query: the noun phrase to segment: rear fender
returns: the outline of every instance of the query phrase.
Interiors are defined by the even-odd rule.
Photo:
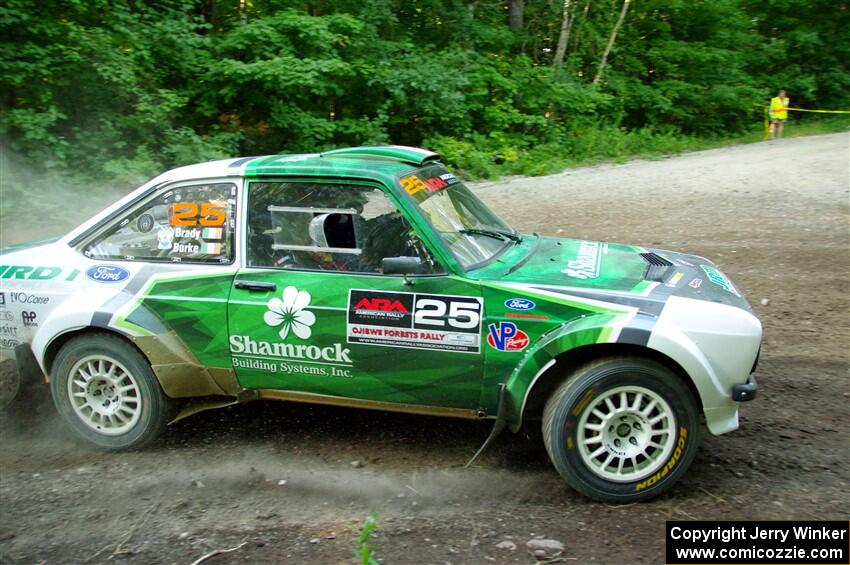
[[[94,293],[80,295],[73,300],[65,302],[51,312],[50,316],[42,324],[32,343],[33,352],[39,365],[49,380],[52,361],[58,350],[57,345],[72,335],[94,330],[107,331],[121,335],[133,343],[146,358],[166,395],[173,398],[237,394],[241,389],[232,370],[204,367],[179,337],[162,323],[157,316],[142,304],[136,305],[133,310],[133,323],[120,313],[123,305],[134,298],[128,293],[123,293],[126,300],[112,300],[103,306],[103,298]],[[118,312],[109,307],[110,303],[116,304]]]

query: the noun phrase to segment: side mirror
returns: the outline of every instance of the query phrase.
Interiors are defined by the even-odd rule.
[[[422,262],[419,257],[386,257],[382,259],[382,266],[383,274],[390,275],[404,275],[415,274],[420,270]]]

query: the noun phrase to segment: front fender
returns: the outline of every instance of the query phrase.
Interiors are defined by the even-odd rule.
[[[537,381],[546,371],[554,365],[558,356],[577,348],[595,344],[616,342],[631,343],[638,341],[645,343],[651,330],[654,317],[633,311],[613,312],[586,315],[557,327],[544,334],[525,354],[510,375],[506,382],[506,389],[509,425],[512,431],[517,431],[521,427],[523,415],[529,394]]]
[[[508,422],[512,431],[517,431],[521,427],[528,399],[538,379],[556,364],[558,357],[577,348],[598,344],[620,344],[643,347],[667,357],[681,367],[696,389],[711,433],[720,434],[737,428],[737,404],[730,399],[728,383],[718,375],[712,365],[691,337],[671,323],[658,323],[659,319],[649,314],[639,312],[634,314],[602,314],[590,315],[560,326],[545,334],[530,348],[517,365],[506,382]]]

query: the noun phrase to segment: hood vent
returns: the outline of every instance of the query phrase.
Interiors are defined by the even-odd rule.
[[[639,254],[648,264],[643,279],[663,283],[669,270],[673,267],[673,263],[655,253],[648,252]]]

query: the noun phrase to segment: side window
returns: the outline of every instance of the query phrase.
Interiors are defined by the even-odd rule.
[[[102,234],[84,249],[84,254],[90,258],[177,262],[227,263],[233,261],[233,240],[236,205],[236,186],[230,183],[221,183],[178,187],[157,195],[153,199],[138,207],[115,225]]]
[[[419,257],[422,262],[421,273],[433,273],[441,270],[416,234],[392,202],[381,190],[365,186],[305,183],[256,182],[249,185],[248,248],[248,266],[310,270],[327,270],[380,274],[383,257]]]

